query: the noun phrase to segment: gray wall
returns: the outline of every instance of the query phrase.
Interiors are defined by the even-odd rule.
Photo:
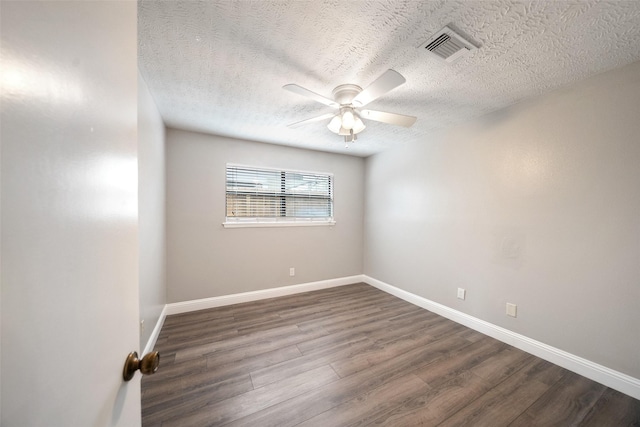
[[[640,343],[637,330],[640,317],[640,62],[593,78],[578,85],[480,119],[424,141],[368,158],[366,171],[365,236],[365,271],[366,275],[640,379]],[[518,304],[518,318],[505,316],[505,302]],[[456,288],[467,288],[467,300],[456,299]]]
[[[363,270],[363,216],[364,160],[360,158],[246,141],[167,128],[167,211],[167,281],[168,303],[246,292],[361,274]],[[225,167],[228,163],[334,173],[335,182],[334,205],[336,226],[258,228],[229,229],[222,226],[225,216]],[[296,267],[296,277],[289,277],[289,267]]]
[[[140,319],[145,321],[140,336],[140,352],[144,349],[166,303],[165,210],[165,133],[164,124],[143,78],[138,73],[138,205],[139,227],[139,275]]]

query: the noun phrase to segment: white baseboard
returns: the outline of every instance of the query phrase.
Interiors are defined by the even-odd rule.
[[[597,382],[626,394],[636,399],[640,399],[640,380],[572,354],[474,317],[451,308],[403,290],[365,275],[362,281],[390,294],[461,324],[562,367]]]
[[[154,348],[162,327],[167,314],[167,305],[165,305],[162,310],[157,322],[141,355],[145,355],[153,350]]]
[[[153,350],[166,316],[176,314],[223,306],[300,293],[363,282],[420,307],[428,310],[529,353],[637,399],[640,399],[640,380],[583,358],[482,320],[446,306],[411,293],[365,275],[352,276],[249,292],[175,303],[165,305],[143,353],[144,355]]]
[[[351,276],[326,280],[268,289],[208,298],[167,304],[166,307],[166,315],[170,315],[194,311],[211,308],[277,297],[312,291],[356,283],[363,282],[365,276],[361,275]]]
[[[208,298],[175,303],[166,304],[163,309],[142,354],[144,355],[153,350],[165,320],[166,316],[205,309],[276,297],[346,285],[364,281],[365,276],[361,275],[345,277],[282,287],[250,292]]]

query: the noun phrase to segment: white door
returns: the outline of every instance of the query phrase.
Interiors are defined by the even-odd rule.
[[[2,271],[1,414],[3,427],[54,426],[136,426],[140,424],[140,373],[129,383],[122,382],[122,369],[127,353],[139,349],[138,304],[137,193],[137,76],[136,3],[117,1],[94,2],[2,1],[0,6],[1,24],[1,191]]]

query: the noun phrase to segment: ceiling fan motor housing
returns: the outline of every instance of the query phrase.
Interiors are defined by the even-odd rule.
[[[335,101],[342,105],[347,105],[351,104],[353,99],[363,90],[360,86],[353,84],[344,84],[338,86],[334,89],[332,93]]]

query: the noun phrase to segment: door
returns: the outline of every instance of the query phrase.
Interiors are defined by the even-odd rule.
[[[2,426],[135,426],[140,424],[140,373],[129,383],[122,382],[122,366],[129,351],[139,350],[138,301],[137,196],[137,78],[136,3],[127,1],[83,2],[2,2],[0,7],[1,23],[1,220],[2,340],[1,344]]]

